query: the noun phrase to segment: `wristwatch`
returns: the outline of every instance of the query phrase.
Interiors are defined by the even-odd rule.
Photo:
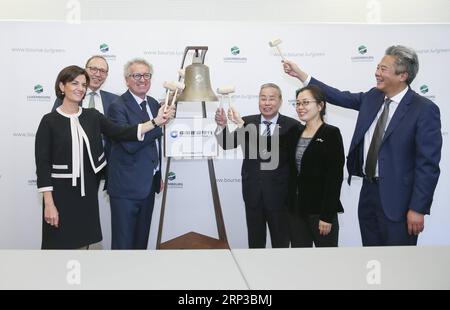
[[[154,119],[151,119],[151,123],[152,123],[154,127],[159,127],[159,126],[155,121]]]

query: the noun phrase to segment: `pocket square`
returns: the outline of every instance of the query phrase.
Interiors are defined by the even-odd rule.
[[[316,141],[319,142],[324,142],[324,140],[320,138],[317,138]]]

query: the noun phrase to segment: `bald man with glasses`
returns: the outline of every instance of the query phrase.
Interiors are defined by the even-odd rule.
[[[105,82],[108,76],[109,68],[108,64],[106,60],[103,56],[98,55],[94,55],[87,60],[85,67],[85,69],[89,76],[90,80],[86,94],[86,96],[81,104],[83,108],[94,108],[103,114],[106,115],[110,106],[112,102],[118,98],[118,95],[112,93],[101,89],[102,86]],[[56,98],[52,111],[57,110],[55,109],[62,104],[62,100]]]

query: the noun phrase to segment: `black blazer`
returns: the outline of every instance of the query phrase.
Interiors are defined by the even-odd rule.
[[[108,115],[109,108],[111,105],[119,96],[113,93],[106,91],[102,90],[98,90],[101,97],[104,113],[102,114],[107,115]],[[111,151],[111,142],[108,138],[104,136],[103,139],[104,144],[105,148],[105,153],[107,160],[109,157],[109,155]],[[54,111],[62,104],[62,100],[58,98],[56,98],[56,99],[53,106],[51,111],[53,112]],[[80,107],[82,103],[83,102],[80,102]],[[106,188],[106,183],[105,186]]]
[[[45,115],[42,119],[36,134],[35,145],[35,152],[37,179],[37,185],[38,189],[47,188],[51,191],[53,178],[72,178],[72,141],[71,134],[70,119],[55,111]],[[126,140],[137,140],[137,126],[125,127],[115,124],[95,109],[83,109],[78,118],[81,126],[88,137],[90,152],[92,155],[92,168],[96,174],[106,165],[106,158],[102,141],[102,133],[111,138]],[[84,159],[89,161],[89,157]]]
[[[290,201],[291,210],[295,213],[303,216],[310,215],[320,215],[320,220],[330,223],[337,212],[344,212],[340,199],[340,194],[343,177],[343,169],[345,161],[344,151],[342,137],[338,128],[324,123],[317,131],[307,147],[302,157],[300,173],[297,173],[297,169],[295,161],[296,146],[305,127],[299,128],[295,134],[295,142],[292,150],[291,163],[291,168],[295,173],[291,174]]]
[[[242,180],[242,191],[244,201],[247,207],[258,207],[262,196],[265,208],[274,209],[287,208],[288,204],[288,187],[290,171],[290,150],[292,147],[292,137],[301,125],[298,121],[280,114],[273,135],[268,141],[267,137],[260,135],[261,114],[242,117],[245,123],[243,127],[230,133],[227,127],[218,135],[218,143],[225,149],[232,149],[241,146],[244,156],[241,172]],[[270,152],[266,151],[268,148]]]

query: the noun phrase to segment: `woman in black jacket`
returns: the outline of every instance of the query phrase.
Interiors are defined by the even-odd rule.
[[[292,170],[290,218],[291,247],[312,247],[314,242],[315,247],[334,247],[338,245],[338,233],[339,229],[337,213],[344,212],[340,199],[340,192],[343,179],[344,153],[342,137],[338,128],[325,123],[323,119],[326,108],[326,100],[325,95],[320,88],[314,85],[309,85],[297,91],[296,110],[301,121],[305,122],[305,126],[299,129],[295,134],[292,152]]]
[[[84,109],[79,106],[86,93],[89,77],[85,70],[77,66],[70,66],[65,68],[59,73],[55,85],[55,92],[57,97],[62,100],[62,104],[56,110],[43,116],[36,134],[35,149],[37,180],[38,191],[43,193],[42,249],[74,249],[83,248],[102,240],[99,215],[98,194],[99,177],[98,173],[107,164],[102,142],[102,135],[119,140],[143,140],[146,133],[155,128],[154,124],[150,121],[134,126],[128,127],[120,126],[107,119],[103,114],[94,109]],[[174,110],[170,107],[165,113],[163,105],[156,116],[158,124],[165,124],[174,116]]]

